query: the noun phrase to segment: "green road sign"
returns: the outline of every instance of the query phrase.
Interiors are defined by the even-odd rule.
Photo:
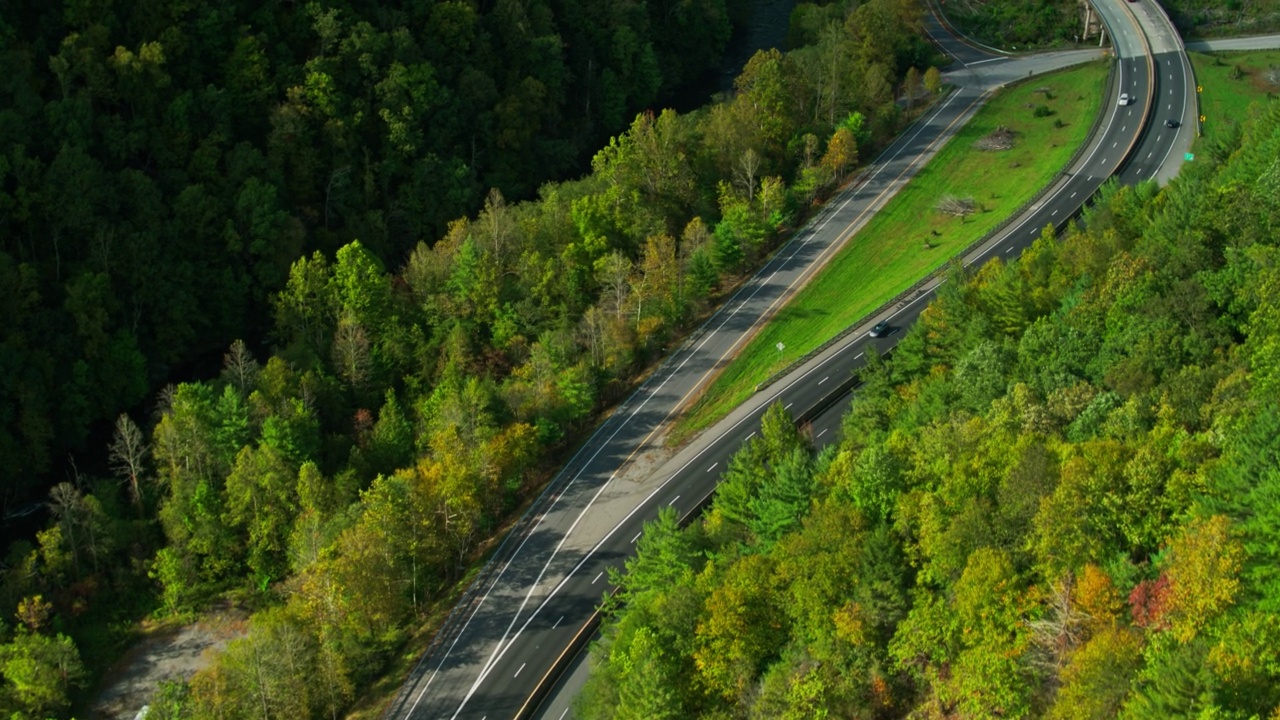
[[[1184,159],[1187,161],[1193,161],[1194,159],[1194,154],[1189,152],[1188,152],[1184,154]]]

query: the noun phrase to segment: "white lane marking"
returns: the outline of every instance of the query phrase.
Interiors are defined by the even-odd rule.
[[[977,61],[965,64],[967,68],[969,66],[975,65],[997,61],[1009,59],[1005,57],[997,57],[984,60]]]
[[[553,626],[553,630],[557,628],[559,624],[563,621],[564,617],[563,614],[556,622]]]
[[[595,584],[600,578],[604,573],[604,571],[601,571],[593,580],[591,584]]]
[[[643,532],[644,531],[641,531],[632,539],[631,544],[633,544],[642,536]]]
[[[1190,75],[1189,68],[1189,62],[1184,53],[1181,57],[1184,70],[1183,75],[1183,99],[1181,111],[1179,115],[1179,119],[1185,118],[1187,109],[1187,97],[1189,93],[1189,88],[1187,82]],[[1164,167],[1177,142],[1177,136],[1181,131],[1180,127],[1174,130],[1174,139],[1166,153],[1157,167]]]
[[[827,376],[820,380],[818,384],[819,386],[826,382],[829,378],[831,376]]]
[[[1008,254],[1012,252],[1013,250],[1013,248],[1011,247],[1006,249],[1005,254]]]
[[[1154,151],[1150,151],[1146,157],[1146,158],[1143,159],[1150,159],[1153,154]]]
[[[784,410],[789,410],[790,408],[794,403],[793,401],[792,403],[788,403],[784,408]]]
[[[827,429],[823,429],[822,431],[818,433],[818,435],[814,437],[816,438],[814,439],[819,438],[823,435],[828,431]]]
[[[1122,126],[1121,131],[1122,132],[1128,131],[1127,130],[1127,124],[1126,126]]]
[[[557,720],[563,720],[564,718],[567,714],[570,708],[566,707],[564,711],[562,713]]]
[[[718,464],[718,460],[717,462],[712,464],[706,471],[708,473],[712,471]]]
[[[669,506],[673,505],[676,501],[680,499],[681,495],[676,495],[668,504]]]
[[[1112,147],[1114,148],[1118,145],[1118,141],[1114,142]]]
[[[1167,110],[1171,110],[1172,108],[1172,104],[1168,104],[1170,105],[1167,105]]]
[[[1079,191],[1076,191],[1071,194],[1070,198],[1073,198],[1077,196],[1078,192]]]
[[[746,439],[748,440],[755,436],[756,435],[756,431],[752,431],[747,437]]]
[[[527,664],[528,663],[523,663],[513,676],[514,677],[518,677]]]
[[[1056,215],[1058,212],[1058,210],[1056,209],[1051,213],[1051,217]]]
[[[524,537],[508,559],[461,628],[435,670],[430,675],[415,699],[406,716],[411,717],[436,676],[447,661],[457,643],[464,635],[471,622],[476,616],[523,548],[560,503],[568,489],[572,487],[602,451],[653,398],[657,396],[671,379],[677,376],[683,369],[714,336],[728,323],[741,307],[747,305],[745,300],[739,307],[728,313],[717,328],[707,333],[699,344],[691,349],[686,356],[657,387],[651,390],[649,396],[636,406],[631,412],[605,440],[597,445],[595,450],[552,501],[550,507],[539,517],[532,530]],[[603,482],[592,498],[580,512],[534,580],[495,649],[491,653],[460,704],[451,717],[456,718],[487,677],[490,671],[505,652],[518,639],[519,631],[515,637],[510,637],[512,631],[543,577],[569,537],[616,477],[616,473]],[[606,429],[608,425],[602,425],[570,460],[567,466],[572,466],[583,450],[592,446],[592,440]],[[890,163],[909,147],[911,142],[924,130],[922,125],[886,164]],[[952,95],[945,104],[930,116],[929,121],[941,113],[960,93]],[[639,394],[646,391],[643,385],[623,402],[624,406]],[[858,193],[852,193],[834,212],[840,212]],[[881,165],[866,182],[870,182],[884,169],[885,165]],[[724,310],[717,310],[704,326],[708,326]],[[735,293],[726,304],[735,302],[744,289]],[[759,286],[746,297],[748,302],[763,286]],[[830,216],[813,231],[817,232],[830,221]],[[759,278],[768,267],[767,263],[755,276]],[[521,628],[520,633],[533,618],[532,614]],[[797,243],[797,248],[792,252],[791,257],[796,255],[800,249]],[[556,588],[563,586],[564,580]]]
[[[487,678],[494,665],[504,656],[506,651],[515,644],[523,630],[528,626],[541,610],[583,565],[608,541],[617,530],[659,492],[702,455],[714,446],[709,445],[692,458],[675,473],[656,488],[609,531],[545,597],[539,605],[533,611],[512,637],[511,632],[541,579],[574,529],[616,477],[616,473],[612,475],[597,491],[594,497],[583,509],[569,529],[562,538],[555,551],[539,573],[538,577],[531,586],[520,606],[495,650],[490,654],[489,659],[455,711],[452,717],[456,718],[479,687]],[[472,613],[454,640],[441,662],[423,687],[406,717],[411,717],[414,711],[434,678],[446,661],[454,646],[463,635],[479,608],[487,600],[498,581],[518,555],[523,547],[534,534],[531,530],[504,565],[503,569],[477,605],[477,611]],[[907,139],[893,156],[881,163],[884,153],[876,159],[877,169],[863,184],[864,188],[868,185],[887,167],[912,145],[911,144],[919,134],[957,98],[961,96],[961,93],[955,93],[925,121],[921,123],[921,127]],[[671,379],[675,377],[696,354],[714,336],[718,329],[723,328],[736,313],[736,309],[723,320],[718,328],[709,332],[703,339],[667,377],[658,387],[651,392],[650,396],[630,413],[628,420],[638,414],[642,409]],[[590,458],[584,463],[583,467],[565,487],[553,502],[551,507],[540,517],[533,530],[540,526],[560,499],[564,497],[564,491],[571,487],[596,457],[604,448],[626,425],[625,420],[604,442],[600,444]],[[766,401],[766,405],[779,397],[782,393],[808,378],[812,374],[828,362],[849,348],[861,338],[855,338],[826,359],[801,374],[784,387],[777,389]],[[823,228],[830,220],[841,212],[854,199],[858,196],[857,191],[849,194],[848,198],[828,214],[827,218],[816,228],[811,231],[815,234]],[[909,307],[929,295],[922,293],[890,316],[890,319],[903,312]],[[729,428],[726,432],[730,432],[753,415],[747,415]],[[781,261],[785,263],[789,261],[800,251],[798,246],[787,259]],[[753,297],[761,288],[757,288],[748,298]],[[722,311],[718,311],[712,316],[713,320]],[[634,395],[644,391],[643,385]],[[736,294],[729,302],[733,302],[737,298]],[[578,457],[576,453],[569,465]],[[603,426],[592,438],[604,429]],[[803,272],[797,282],[805,276]],[[945,277],[938,285],[946,282]],[[855,359],[862,357],[861,352]],[[824,254],[832,248],[828,247]],[[584,449],[590,445],[584,444]],[[984,96],[990,93],[983,93]]]

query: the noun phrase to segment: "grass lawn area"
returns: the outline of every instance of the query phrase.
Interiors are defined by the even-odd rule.
[[[1110,61],[1099,61],[1035,78],[997,93],[979,112],[829,263],[741,351],[679,422],[671,437],[676,443],[722,417],[752,394],[755,385],[822,343],[913,284],[998,224],[1049,182],[1082,143],[1100,107]],[[942,215],[932,208],[945,194],[974,198],[981,211],[964,219]],[[981,151],[973,145],[1002,126],[1015,132],[1014,147],[1001,151]],[[1035,107],[1048,106],[1051,115],[1035,118]],[[780,341],[786,345],[784,354],[775,349]]]
[[[1280,88],[1267,82],[1265,75],[1270,67],[1280,67],[1280,50],[1207,53],[1188,53],[1195,71],[1196,81],[1204,90],[1200,95],[1200,114],[1206,118],[1200,143],[1212,142],[1221,136],[1232,131],[1248,117],[1248,107],[1255,102],[1267,99],[1269,92],[1273,95],[1280,94]]]

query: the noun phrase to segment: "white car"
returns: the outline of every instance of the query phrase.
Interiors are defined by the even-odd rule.
[[[1118,105],[1123,106],[1127,106],[1130,102],[1130,97],[1128,93],[1121,93],[1118,99]]]

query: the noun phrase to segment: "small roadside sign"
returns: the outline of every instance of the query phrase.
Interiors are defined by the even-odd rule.
[[[1194,159],[1194,154],[1192,153],[1188,152],[1184,154],[1184,157],[1185,161],[1193,161]]]

